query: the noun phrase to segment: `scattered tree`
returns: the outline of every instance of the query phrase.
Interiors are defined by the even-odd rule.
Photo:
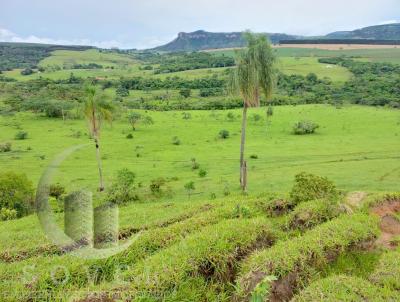
[[[100,150],[100,136],[101,126],[103,121],[111,122],[113,114],[113,108],[111,104],[105,101],[102,97],[97,94],[95,86],[88,86],[86,89],[86,98],[84,110],[85,116],[88,123],[89,129],[90,134],[94,141],[96,150],[96,156],[98,165],[99,175],[99,190],[100,192],[104,191],[104,187],[102,167],[101,161]]]
[[[187,183],[184,186],[185,189],[187,192],[189,200],[191,196],[195,189],[195,185],[193,181],[191,181]]]
[[[230,74],[229,89],[233,92],[239,93],[243,99],[243,111],[242,128],[240,152],[240,182],[243,193],[247,188],[247,182],[246,178],[247,170],[244,156],[244,152],[246,135],[247,109],[250,107],[257,107],[260,103],[260,95],[261,91],[265,94],[267,101],[271,96],[275,80],[275,55],[267,38],[263,35],[256,35],[248,32],[244,35],[248,43],[247,48],[236,53],[236,66]]]

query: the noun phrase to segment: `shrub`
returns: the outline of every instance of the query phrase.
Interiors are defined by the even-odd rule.
[[[319,125],[311,121],[299,121],[301,122],[297,122],[293,127],[293,134],[298,135],[314,134],[315,130],[319,128]]]
[[[30,68],[26,68],[24,69],[20,72],[20,74],[25,76],[26,75],[30,75],[34,73],[34,71]]]
[[[223,129],[223,131],[222,129],[219,133],[219,138],[224,139],[225,139],[229,138],[230,134],[228,130]]]
[[[291,191],[290,196],[294,203],[297,204],[301,202],[314,200],[321,199],[336,199],[339,195],[339,194],[333,182],[324,177],[319,176],[303,172],[295,176],[295,183]]]
[[[137,201],[139,198],[136,192],[136,188],[134,184],[136,176],[133,172],[126,168],[125,168],[117,172],[116,181],[112,185],[107,195],[107,202],[110,202],[118,204],[126,204],[132,201]]]
[[[257,122],[261,120],[262,120],[262,118],[260,114],[253,114],[252,117],[253,121]]]
[[[149,186],[151,192],[155,195],[160,195],[162,192],[161,188],[166,182],[164,178],[160,177],[152,180]]]
[[[133,135],[130,133],[125,137],[128,139],[133,139]]]
[[[321,225],[307,232],[302,236],[287,240],[278,242],[271,248],[257,251],[250,256],[242,265],[238,280],[237,289],[237,293],[239,297],[246,297],[250,296],[256,286],[260,282],[267,276],[274,276],[280,279],[286,276],[292,272],[297,274],[299,277],[307,273],[314,267],[322,266],[326,264],[330,256],[355,246],[356,244],[368,241],[376,238],[379,232],[376,218],[370,216],[365,214],[354,214],[337,218]],[[301,279],[296,281],[301,283]]]
[[[207,171],[204,169],[200,169],[199,172],[199,176],[203,178],[204,177],[207,175]]]
[[[258,155],[254,154],[253,154],[249,157],[252,159],[258,159]]]
[[[200,168],[200,164],[197,162],[195,158],[192,158],[191,160],[192,166],[192,170],[196,170]]]
[[[17,218],[17,211],[14,209],[1,208],[0,211],[0,221],[12,220]]]
[[[57,200],[66,192],[65,187],[58,183],[56,184],[54,184],[50,185],[49,192],[49,196],[56,198]]]
[[[187,98],[191,96],[191,89],[187,88],[184,88],[180,90],[179,93],[179,94],[185,98]]]
[[[294,297],[291,301],[296,302],[323,301],[329,302],[344,301],[396,301],[395,295],[378,287],[363,279],[358,277],[341,275],[334,275],[314,282]]]
[[[181,143],[180,139],[176,136],[175,135],[172,139],[172,144],[175,145],[180,145]]]
[[[120,87],[117,87],[116,91],[116,95],[120,97],[125,97],[129,96],[130,93],[129,90],[122,86],[118,86]]]
[[[10,152],[12,148],[12,144],[8,142],[0,144],[0,153],[5,152]]]
[[[270,106],[268,106],[267,113],[267,117],[269,117],[273,116],[273,108],[270,104]]]
[[[340,205],[336,201],[324,200],[315,200],[302,203],[295,208],[293,212],[289,214],[288,219],[288,224],[289,228],[302,230],[313,227],[317,225],[332,219],[339,216],[342,212]]]
[[[227,115],[227,119],[230,121],[234,121],[235,119],[235,115],[231,112],[230,111]]]
[[[187,183],[184,185],[185,191],[186,189],[189,199],[195,189],[195,185],[193,181],[191,181]]]
[[[12,172],[4,172],[0,174],[0,208],[3,208],[11,210],[15,210],[17,217],[22,217],[27,215],[31,213],[33,209],[34,201],[32,183],[28,179],[25,174],[19,174]]]
[[[17,132],[15,136],[15,140],[24,140],[28,138],[28,132],[24,131],[21,131]]]
[[[182,118],[186,120],[191,119],[191,114],[187,112],[183,112],[182,114]]]

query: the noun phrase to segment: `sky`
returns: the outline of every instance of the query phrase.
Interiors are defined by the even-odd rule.
[[[90,45],[107,48],[111,47],[144,49],[162,45],[174,39],[179,32],[190,32],[202,29],[215,32],[223,32],[251,30],[255,32],[278,32],[301,35],[320,35],[339,30],[351,30],[372,25],[400,22],[400,0],[252,0],[93,0],[0,0],[0,41],[60,44]]]

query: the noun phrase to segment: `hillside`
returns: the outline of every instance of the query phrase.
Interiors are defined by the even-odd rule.
[[[210,49],[243,47],[244,42],[241,32],[219,33],[208,32],[201,30],[190,33],[179,33],[177,38],[169,43],[155,48],[152,50],[174,52],[178,51],[194,51]],[[266,33],[272,43],[277,44],[284,40],[286,41],[304,39],[308,39],[306,41],[317,39],[328,39],[332,40],[343,39],[356,39],[379,40],[400,40],[400,23],[395,24],[372,26],[352,31],[340,31],[331,33],[321,37],[304,37],[280,33]]]
[[[326,38],[333,39],[363,39],[386,40],[400,40],[400,23],[395,23],[397,24],[392,24],[372,26],[359,29],[351,31],[340,31],[331,33],[325,36]]]
[[[59,50],[73,50],[78,51],[85,50],[93,48],[92,46],[77,46],[55,45],[42,44],[28,43],[18,43],[0,42],[0,71],[11,70],[17,68],[35,68],[38,63],[46,57],[48,57],[52,51]]]

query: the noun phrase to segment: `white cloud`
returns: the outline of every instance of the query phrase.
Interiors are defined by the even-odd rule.
[[[0,42],[7,42],[40,43],[45,44],[68,45],[81,45],[96,46],[102,48],[109,48],[113,47],[126,48],[127,46],[115,40],[101,41],[93,41],[89,39],[74,39],[70,40],[64,39],[55,39],[42,37],[38,37],[34,35],[30,35],[25,37],[20,36],[17,34],[7,29],[0,28]]]
[[[392,24],[399,23],[400,21],[396,20],[389,20],[381,22],[378,24],[380,25]]]

